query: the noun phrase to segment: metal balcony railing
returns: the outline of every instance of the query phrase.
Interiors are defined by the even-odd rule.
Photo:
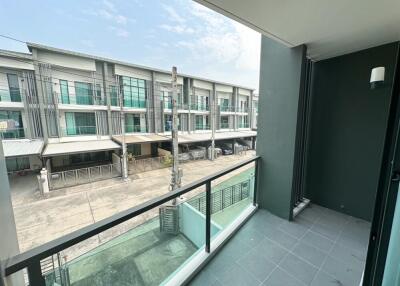
[[[255,161],[255,175],[253,205],[256,205],[257,197],[257,186],[258,164],[259,155],[239,163],[235,165],[193,182],[187,185],[131,208],[92,224],[49,242],[7,259],[1,262],[3,272],[6,277],[26,268],[28,275],[29,285],[42,286],[46,286],[46,280],[42,271],[41,261],[81,242],[97,235],[120,224],[163,205],[164,204],[184,195],[193,190],[200,187],[205,186],[205,244],[204,251],[210,254],[211,246],[211,221],[212,205],[211,182],[231,172],[249,164]]]

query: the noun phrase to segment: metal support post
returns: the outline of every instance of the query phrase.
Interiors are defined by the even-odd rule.
[[[207,181],[206,186],[206,236],[205,251],[208,253],[210,253],[210,248],[211,228],[211,181]]]

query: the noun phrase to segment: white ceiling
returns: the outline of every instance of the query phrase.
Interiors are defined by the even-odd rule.
[[[288,0],[193,0],[221,13],[289,46],[295,46],[307,43],[309,56],[316,60],[328,58],[387,43],[400,40],[400,0]]]

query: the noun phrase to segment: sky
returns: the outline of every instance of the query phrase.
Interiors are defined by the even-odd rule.
[[[128,1],[118,0],[85,1],[71,0],[44,0],[30,1],[14,0],[0,2],[0,34],[6,35],[22,40],[114,59],[151,67],[169,70],[175,65],[179,72],[258,89],[260,46],[261,37],[259,33],[190,0],[132,0]],[[28,52],[24,44],[9,40],[0,37],[0,49],[7,49]]]

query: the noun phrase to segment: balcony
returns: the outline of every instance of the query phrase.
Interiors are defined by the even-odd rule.
[[[368,222],[315,205],[307,207],[292,223],[275,216],[265,210],[259,209],[237,233],[202,270],[189,285],[311,285],[315,286],[330,285],[359,285],[364,267],[368,242],[370,226]]]
[[[248,107],[237,107],[237,110],[235,110],[239,113],[248,113]]]
[[[191,110],[198,111],[209,111],[209,105],[207,104],[191,104]]]
[[[239,121],[238,128],[249,128],[249,123],[241,122],[240,123]]]
[[[235,112],[235,107],[233,106],[220,105],[219,108],[220,112]]]
[[[56,97],[58,98],[58,103],[61,104],[65,104],[70,105],[68,104],[75,105],[99,105],[103,106],[107,104],[106,98],[103,98],[95,96],[79,96],[73,95],[75,96],[66,95],[62,95],[58,93],[56,93]]]
[[[38,247],[4,261],[5,276],[9,276],[26,268],[29,285],[41,286],[56,285],[133,285],[180,285],[183,280],[180,276],[194,270],[193,265],[213,251],[218,239],[224,236],[231,226],[242,214],[254,209],[254,195],[256,175],[253,165],[259,158],[254,157],[212,175],[191,183],[186,186],[136,206]],[[101,236],[107,241],[85,253],[76,254],[72,250],[79,251],[86,247],[79,244],[92,237],[97,240]],[[114,237],[110,240],[106,239],[111,230],[115,232],[123,230],[122,234]],[[64,251],[72,251],[67,260],[61,258]],[[229,176],[232,171],[235,176]],[[175,204],[170,202],[177,199]],[[123,227],[118,231],[117,226]]]
[[[0,129],[0,139],[24,139],[25,137],[25,129],[23,128],[9,128],[7,129]]]
[[[141,126],[140,124],[136,125],[125,125],[125,132],[128,133],[146,133],[147,131],[146,127],[145,126]]]
[[[230,127],[229,126],[229,122],[221,122],[220,125],[220,129],[229,129]]]
[[[0,102],[21,102],[21,95],[19,90],[13,91],[15,92],[11,92],[8,90],[4,89],[0,89]]]
[[[146,100],[134,100],[124,99],[124,107],[131,108],[146,108],[147,104],[146,105]]]
[[[210,125],[196,124],[195,126],[195,130],[210,130]]]
[[[91,135],[96,135],[96,126],[75,126],[73,127],[69,127],[61,128],[62,137],[63,136],[72,136]]]

